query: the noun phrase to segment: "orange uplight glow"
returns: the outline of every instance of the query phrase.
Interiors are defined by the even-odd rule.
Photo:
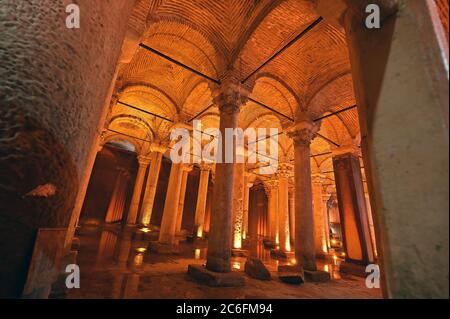
[[[140,253],[142,253],[146,252],[147,249],[142,247],[138,248],[135,250]]]
[[[134,259],[134,265],[139,267],[140,266],[143,264],[143,259],[144,257],[142,253],[140,253],[136,255]]]
[[[324,271],[327,272],[329,272],[329,265],[325,265],[324,267]]]
[[[240,263],[236,262],[234,263],[233,264],[233,269],[240,270],[241,268],[241,267]]]
[[[196,260],[200,259],[201,251],[200,249],[195,249],[195,258]]]
[[[296,265],[297,263],[296,259],[291,259],[291,264]]]
[[[143,228],[142,228],[139,230],[145,233],[147,233],[151,231],[149,228],[145,227]]]

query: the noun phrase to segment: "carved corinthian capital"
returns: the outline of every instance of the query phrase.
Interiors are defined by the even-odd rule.
[[[320,124],[308,121],[303,121],[296,124],[288,130],[288,136],[293,139],[294,143],[297,145],[302,145],[309,146],[312,140],[316,137],[318,132],[320,128]]]
[[[213,93],[214,97],[214,102],[219,108],[221,112],[229,112],[233,113],[238,112],[241,106],[246,103],[249,93],[247,89],[241,84],[237,76],[233,73],[229,72],[222,79],[220,87],[216,88]]]

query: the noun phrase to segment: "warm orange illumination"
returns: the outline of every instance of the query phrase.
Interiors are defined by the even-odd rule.
[[[143,259],[144,257],[142,253],[140,253],[136,255],[134,259],[134,265],[137,266],[141,266],[143,263]]]
[[[151,231],[149,228],[145,227],[143,228],[142,228],[139,230],[145,233],[147,233]]]
[[[198,238],[202,238],[203,236],[203,227],[201,226],[199,226],[197,230],[197,236]]]
[[[296,265],[297,263],[296,259],[291,259],[291,264]]]
[[[236,262],[234,263],[233,264],[233,269],[240,270],[241,268],[241,267],[240,263]]]
[[[342,252],[341,255],[343,257],[347,256],[346,255],[345,252]]]
[[[324,267],[324,271],[327,272],[329,272],[329,265],[325,265]]]
[[[201,250],[199,249],[195,249],[195,258],[196,260],[200,259],[201,254]]]
[[[333,245],[337,244],[337,241],[334,239],[332,239],[331,242]]]
[[[138,248],[135,250],[140,253],[142,253],[146,252],[147,249],[142,247]]]

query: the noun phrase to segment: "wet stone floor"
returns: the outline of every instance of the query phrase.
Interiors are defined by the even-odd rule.
[[[77,235],[80,240],[77,262],[80,268],[81,275],[80,288],[70,290],[67,297],[71,299],[84,298],[91,298],[171,299],[200,299],[204,298],[247,299],[338,298],[381,298],[381,289],[367,289],[363,278],[347,275],[341,275],[338,270],[339,261],[321,262],[318,267],[331,273],[332,280],[327,283],[306,283],[300,286],[285,284],[277,278],[277,265],[293,263],[293,256],[288,256],[287,261],[278,261],[270,257],[270,251],[264,248],[261,241],[244,242],[244,249],[248,249],[251,255],[261,259],[272,274],[272,281],[261,281],[245,276],[246,286],[241,288],[212,288],[196,282],[186,275],[188,264],[205,264],[207,241],[202,239],[188,242],[181,237],[179,244],[180,250],[178,254],[162,255],[148,250],[149,242],[157,239],[157,231],[144,228],[132,230],[113,225],[108,227],[84,226],[80,228]],[[233,271],[243,272],[246,257],[234,257],[232,261]]]

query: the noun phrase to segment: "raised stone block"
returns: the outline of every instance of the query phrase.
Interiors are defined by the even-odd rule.
[[[268,249],[276,249],[277,246],[276,243],[270,240],[266,239],[264,239],[263,242],[264,247]]]
[[[247,257],[249,256],[249,252],[248,250],[240,249],[232,249],[232,256],[235,257]]]
[[[255,279],[267,281],[271,280],[271,274],[262,262],[261,260],[254,258],[248,258],[245,264],[245,272],[251,277]]]
[[[154,242],[150,242],[148,247],[151,253],[152,252],[153,252],[161,254],[178,254],[179,252],[179,248],[177,245],[163,244],[156,241],[152,241]]]
[[[205,284],[211,287],[241,287],[245,285],[245,279],[243,275],[239,273],[234,272],[224,273],[219,273],[210,271],[201,265],[188,265],[188,274],[190,277],[203,284]]]
[[[356,276],[365,278],[367,277],[367,273],[365,271],[366,266],[351,263],[347,262],[342,262],[340,265],[340,272],[344,274],[348,274]]]
[[[278,276],[281,281],[288,284],[296,285],[300,285],[304,283],[304,281],[303,276],[299,273],[280,273]]]
[[[304,270],[304,277],[307,282],[326,282],[330,281],[331,278],[329,273],[324,271],[312,271]]]
[[[287,259],[287,255],[284,251],[277,249],[271,249],[270,254],[272,258],[277,259]]]

